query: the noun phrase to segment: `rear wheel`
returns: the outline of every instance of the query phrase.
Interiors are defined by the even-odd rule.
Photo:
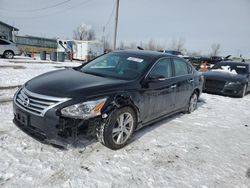
[[[108,123],[101,125],[100,129],[97,132],[97,136],[99,141],[104,145],[109,148],[114,150],[119,149],[123,147],[127,144],[127,142],[131,137],[133,133],[136,123],[136,117],[134,112],[131,108],[127,107],[124,107],[124,108],[116,110],[112,115],[111,113],[111,117]]]
[[[3,55],[5,57],[3,58],[12,59],[14,57],[14,53],[11,51],[5,51]]]
[[[194,92],[190,98],[187,108],[187,113],[190,113],[194,111],[197,107],[198,100],[198,96],[197,92]]]

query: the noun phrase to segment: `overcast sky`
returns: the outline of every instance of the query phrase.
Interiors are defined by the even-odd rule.
[[[208,54],[213,43],[217,43],[221,44],[221,55],[225,55],[229,54],[236,55],[242,54],[247,57],[250,57],[250,0],[120,0],[120,10],[118,32],[118,43],[123,40],[125,43],[136,42],[146,42],[152,39],[167,47],[171,46],[172,41],[181,39],[185,41],[185,47],[190,51],[200,51],[205,54]],[[113,9],[115,0],[69,0],[65,4],[59,4],[68,0],[0,0],[0,20],[3,21],[20,29],[19,35],[28,35],[52,37],[66,38],[71,39],[73,35],[73,30],[82,23],[89,24],[95,29],[98,37],[103,36],[103,26],[107,24]],[[111,40],[113,36],[114,18],[114,13],[112,18],[106,27],[105,33]],[[49,8],[57,4],[60,6]]]

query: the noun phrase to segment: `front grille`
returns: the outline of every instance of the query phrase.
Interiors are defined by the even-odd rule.
[[[40,116],[44,116],[44,115],[48,110],[57,105],[70,99],[66,98],[62,98],[47,96],[34,93],[29,91],[25,88],[21,88],[16,94],[14,100],[17,105],[24,110],[33,114]]]
[[[209,91],[221,92],[219,91],[223,90],[224,87],[226,82],[224,81],[218,80],[206,79],[205,82],[205,89]]]

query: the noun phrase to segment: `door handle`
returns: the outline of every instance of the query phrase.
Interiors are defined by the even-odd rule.
[[[158,78],[159,81],[164,81],[168,78]]]
[[[176,84],[175,84],[170,87],[172,89],[176,88]]]

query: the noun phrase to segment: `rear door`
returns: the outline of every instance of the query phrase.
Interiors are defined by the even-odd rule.
[[[191,66],[188,63],[181,59],[177,58],[173,58],[174,71],[175,81],[176,92],[175,97],[175,110],[179,110],[180,109],[185,108],[188,103],[190,98],[193,91],[194,85],[194,81],[193,70]]]
[[[155,78],[159,78],[151,82],[147,82],[147,86],[146,87],[143,91],[142,96],[146,105],[145,104],[145,108],[142,108],[144,117],[141,118],[146,122],[159,117],[167,114],[173,111],[174,110],[175,96],[175,89],[173,86],[173,73],[172,62],[170,58],[164,58],[162,59],[161,59],[157,62],[155,64],[150,71],[145,79]]]

